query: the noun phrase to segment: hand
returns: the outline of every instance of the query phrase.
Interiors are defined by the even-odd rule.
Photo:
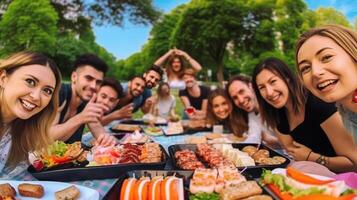
[[[98,103],[95,103],[96,95],[95,93],[90,100],[86,105],[82,112],[78,115],[80,115],[81,122],[84,124],[87,123],[98,122],[98,119],[102,117],[105,112],[109,110],[110,109],[106,106]]]
[[[94,143],[95,146],[111,146],[116,145],[117,141],[117,139],[116,138],[112,136],[107,133],[104,133],[100,135],[96,139]]]
[[[130,103],[115,111],[114,110],[116,118],[117,119],[119,119],[132,118],[132,114],[134,107],[133,108],[133,103]]]
[[[293,141],[293,147],[288,147],[287,150],[289,154],[293,156],[293,158],[297,161],[302,161],[306,160],[308,155],[311,151],[311,149],[295,141]]]
[[[187,107],[185,110],[185,112],[190,119],[194,118],[196,111],[194,107],[190,106],[191,107]]]

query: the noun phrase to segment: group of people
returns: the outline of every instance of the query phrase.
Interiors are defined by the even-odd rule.
[[[268,58],[263,60],[254,68],[252,76],[238,75],[232,76],[224,88],[218,88],[212,91],[207,87],[199,84],[195,76],[202,68],[200,64],[185,52],[175,48],[170,50],[156,61],[143,75],[132,77],[125,85],[113,78],[105,77],[108,67],[102,59],[92,54],[83,54],[76,59],[69,83],[61,83],[61,75],[55,63],[44,55],[32,52],[20,52],[0,61],[0,173],[5,166],[15,166],[21,161],[25,160],[29,152],[45,147],[53,141],[60,140],[70,143],[81,140],[85,125],[87,125],[95,140],[95,145],[112,145],[117,142],[115,138],[104,130],[104,126],[115,120],[129,118],[139,109],[145,114],[158,115],[167,119],[177,118],[175,111],[176,99],[170,92],[171,87],[180,89],[179,96],[185,108],[184,117],[194,120],[203,120],[210,125],[221,125],[230,132],[241,138],[242,142],[255,143],[263,142],[271,146],[281,146],[297,161],[311,161],[322,165],[335,172],[357,171],[357,147],[355,141],[357,137],[357,45],[357,33],[342,26],[330,25],[309,30],[302,35],[297,43],[296,52],[297,75],[279,58]],[[151,90],[157,86],[157,94],[153,96]],[[187,69],[186,63],[192,67]]]

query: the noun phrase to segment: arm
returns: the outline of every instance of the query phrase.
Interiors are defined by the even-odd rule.
[[[206,99],[202,101],[202,103],[201,110],[196,110],[194,116],[195,119],[205,119],[206,117],[207,112],[208,100]]]
[[[174,51],[177,52],[178,55],[182,56],[189,62],[193,69],[197,72],[201,70],[202,68],[200,64],[188,54],[185,52],[181,50],[177,49]]]
[[[180,100],[181,100],[184,106],[184,108],[192,107],[191,106],[190,102],[187,96],[180,96]]]
[[[101,124],[104,126],[108,125],[110,123],[115,120],[123,119],[127,118],[131,118],[132,116],[133,107],[133,103],[129,103],[131,104],[126,105],[121,108],[110,113],[106,115],[101,118]]]
[[[92,134],[96,140],[96,145],[100,145],[104,146],[115,145],[117,142],[116,138],[110,135],[105,131],[103,126],[102,125],[99,121],[95,122],[88,123],[88,126]]]
[[[262,132],[262,139],[264,142],[265,143],[269,146],[275,148],[279,148],[280,146],[280,144],[278,138],[270,134],[263,131]]]
[[[351,161],[353,162],[355,166],[355,170],[357,170],[357,147],[353,140],[352,136],[344,127],[341,116],[338,112],[336,112],[332,115],[325,121],[321,124],[322,129],[325,131],[334,149],[338,155],[345,156]]]
[[[164,65],[163,64],[167,59],[173,52],[172,48],[171,50],[170,50],[162,56],[157,60],[155,61],[154,65],[160,66]]]

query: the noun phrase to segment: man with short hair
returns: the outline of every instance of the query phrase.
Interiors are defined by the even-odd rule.
[[[135,112],[141,108],[142,112],[145,113],[149,112],[151,104],[149,105],[148,106],[146,100],[151,97],[151,90],[146,88],[146,84],[145,79],[141,76],[134,76],[127,84],[123,84],[123,88],[125,93],[123,97],[119,99],[118,107],[120,108],[124,107],[124,106],[132,103],[133,108],[133,112]]]
[[[276,137],[272,135],[276,135],[272,130],[267,127],[265,123],[263,123],[259,113],[259,107],[254,90],[253,90],[250,77],[242,75],[236,75],[231,77],[227,85],[227,90],[231,99],[236,107],[239,108],[240,112],[245,112],[248,116],[248,125],[253,120],[261,129],[261,137],[263,141],[272,146],[278,146],[278,141]]]
[[[186,110],[188,109],[192,109],[193,107],[193,112],[186,112],[186,113],[190,119],[202,119],[206,118],[207,107],[208,103],[208,96],[210,92],[210,90],[208,87],[199,85],[195,77],[196,75],[196,71],[192,69],[186,69],[184,72],[183,77],[186,87],[184,90],[180,90],[179,93],[180,98]]]
[[[92,54],[85,54],[78,57],[75,62],[75,68],[71,75],[71,84],[62,84],[59,97],[59,103],[60,107],[53,125],[50,131],[54,140],[61,140],[67,143],[72,143],[81,140],[85,124],[88,124],[91,131],[98,144],[107,145],[115,143],[115,139],[104,131],[103,127],[99,125],[99,120],[108,108],[101,104],[95,103],[96,93],[102,83],[104,75],[108,68],[105,62],[98,57]]]
[[[96,102],[104,105],[108,107],[109,107],[109,109],[101,119],[101,124],[104,126],[110,123],[115,120],[123,119],[132,117],[132,112],[133,108],[132,104],[130,104],[126,105],[119,109],[114,111],[118,103],[120,98],[124,97],[124,93],[123,88],[119,82],[116,79],[112,78],[104,78],[103,82],[98,92],[97,98]]]
[[[160,66],[153,65],[143,74],[143,78],[144,78],[146,83],[146,87],[149,89],[151,89],[155,87],[160,80],[161,82],[163,75],[163,71]]]

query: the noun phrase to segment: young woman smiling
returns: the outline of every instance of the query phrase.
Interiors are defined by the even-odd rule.
[[[49,142],[48,130],[55,116],[58,106],[58,91],[61,84],[61,78],[60,73],[54,62],[45,56],[41,54],[29,52],[22,52],[13,55],[5,59],[0,61],[0,119],[1,123],[0,132],[0,173],[5,166],[14,167],[18,163],[26,159],[29,152],[46,146]]]
[[[208,100],[207,119],[209,124],[214,125],[218,124],[223,125],[226,130],[228,130],[235,135],[244,138],[242,142],[251,143],[261,143],[262,136],[261,135],[261,130],[258,123],[253,120],[249,121],[249,123],[246,123],[247,119],[242,118],[245,117],[249,117],[241,115],[238,110],[235,110],[226,90],[219,88],[210,93]]]
[[[343,120],[345,127],[352,135],[356,143],[357,141],[357,53],[357,35],[356,31],[337,25],[329,25],[312,29],[301,35],[296,48],[296,62],[300,78],[303,82],[306,88],[322,100],[328,102],[337,102],[337,106]],[[347,156],[357,165],[357,147],[355,146],[345,146],[343,153]]]
[[[284,62],[276,58],[268,58],[257,65],[253,72],[253,87],[256,93],[262,118],[266,121],[268,125],[276,130],[279,140],[296,161],[308,160],[324,165],[334,172],[340,172],[349,171],[354,168],[352,162],[346,157],[336,155],[344,155],[341,150],[346,146],[353,146],[353,142],[351,136],[345,128],[334,104],[325,103],[311,94],[306,92],[302,85],[297,78]]]

